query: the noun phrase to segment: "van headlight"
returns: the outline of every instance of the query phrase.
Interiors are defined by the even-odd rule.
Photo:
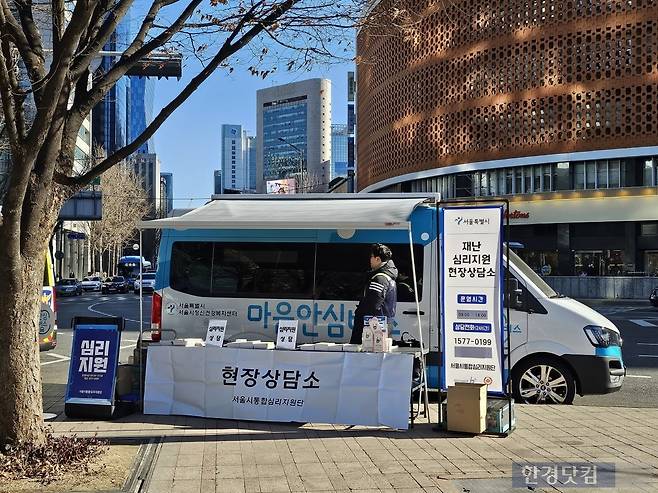
[[[605,327],[590,325],[583,328],[587,336],[592,345],[596,347],[622,346],[622,340],[617,332]]]

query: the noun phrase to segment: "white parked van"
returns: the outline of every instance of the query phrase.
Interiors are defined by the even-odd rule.
[[[395,339],[420,339],[418,320],[422,326],[424,343],[430,350],[427,359],[430,386],[437,387],[440,373],[439,252],[436,196],[403,194],[294,195],[290,196],[221,196],[185,215],[142,223],[142,227],[162,228],[152,315],[152,338],[205,337],[209,319],[227,319],[227,339],[244,338],[274,340],[277,319],[299,319],[301,331],[298,342],[349,342],[356,304],[362,289],[372,242],[388,244],[399,272],[397,316],[391,333]],[[505,297],[510,309],[511,376],[515,398],[521,402],[571,403],[576,395],[612,393],[621,387],[625,373],[618,329],[606,318],[585,305],[556,293],[510,250],[510,295]],[[412,246],[417,278],[414,285],[410,242]],[[419,300],[419,312],[415,300],[416,292]]]

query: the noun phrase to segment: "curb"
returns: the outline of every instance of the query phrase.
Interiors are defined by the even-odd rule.
[[[152,467],[160,447],[161,439],[152,438],[146,443],[142,443],[135,459],[132,470],[120,493],[139,493],[146,490],[146,487],[151,479],[152,471]]]

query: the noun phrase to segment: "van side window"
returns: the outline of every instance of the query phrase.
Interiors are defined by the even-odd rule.
[[[315,249],[315,244],[275,243],[215,243],[212,274],[212,297],[256,297],[311,299],[313,291],[313,277]]]
[[[340,244],[318,244],[317,257],[316,298],[322,300],[334,300],[357,301],[361,298],[369,267],[370,250],[371,244],[360,243]],[[393,260],[399,271],[397,282],[398,302],[414,302],[413,278],[409,244],[395,244],[387,243],[393,253]],[[423,246],[414,245],[414,253],[419,293],[419,301],[422,297],[423,253]]]
[[[510,272],[508,281],[509,283],[504,298],[504,305],[505,309],[509,305],[510,309],[531,313],[535,313],[548,314],[547,310],[541,304],[530,292],[526,287],[525,284],[520,281]]]
[[[170,282],[172,289],[188,294],[196,296],[211,296],[211,280],[213,245],[213,242],[174,242],[172,248],[171,261]]]

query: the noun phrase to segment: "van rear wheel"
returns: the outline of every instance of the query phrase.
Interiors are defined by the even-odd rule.
[[[572,372],[568,366],[558,360],[546,358],[528,360],[513,371],[513,392],[515,400],[520,403],[537,404],[572,404],[576,391],[576,383]]]

